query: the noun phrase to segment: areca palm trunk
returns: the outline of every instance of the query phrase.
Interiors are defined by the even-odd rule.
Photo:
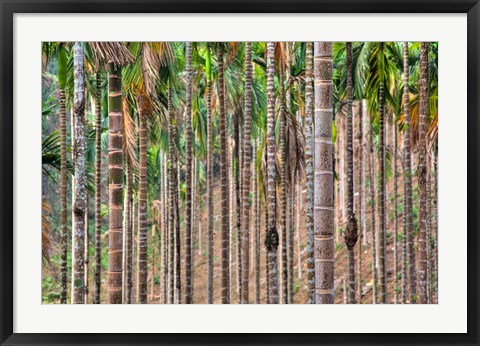
[[[355,267],[354,248],[358,238],[357,223],[354,211],[354,195],[353,178],[354,174],[353,169],[353,102],[352,79],[352,51],[351,42],[347,42],[346,45],[347,67],[347,136],[346,140],[347,148],[347,222],[344,236],[348,251],[348,304],[356,304],[355,293]]]
[[[241,221],[240,194],[239,173],[238,171],[240,167],[240,137],[241,139],[240,130],[239,117],[237,116],[232,117],[233,137],[233,145],[230,151],[231,157],[230,162],[229,201],[232,212],[230,216],[230,223],[232,226],[229,235],[229,240],[230,244],[229,249],[229,255],[232,260],[230,263],[230,279],[233,274],[231,269],[233,264],[232,252],[233,242],[233,235],[235,232],[236,262],[236,291],[238,294],[240,304],[241,302],[241,277],[242,273],[241,268],[242,263],[241,250],[241,231],[240,227]],[[233,214],[233,210],[236,210],[235,215]],[[236,219],[234,221],[234,215]]]
[[[168,299],[168,241],[169,233],[168,222],[169,224],[168,215],[168,209],[167,205],[168,195],[168,189],[167,156],[164,154],[162,157],[162,183],[163,181],[162,190],[162,208],[163,230],[162,236],[163,248],[162,260],[163,294],[163,303],[167,305]]]
[[[147,302],[148,287],[147,283],[148,279],[147,240],[148,236],[147,231],[147,130],[146,101],[143,96],[140,96],[138,104],[139,120],[139,139],[140,155],[139,178],[138,225],[138,246],[139,250],[138,257],[138,275],[137,286],[138,304],[146,304]]]
[[[355,190],[359,192],[355,194],[358,195],[357,200],[356,214],[359,218],[358,223],[360,229],[358,233],[359,238],[358,243],[358,256],[357,260],[358,264],[357,279],[357,291],[358,303],[362,303],[362,268],[364,236],[365,228],[364,213],[365,209],[364,198],[365,191],[364,190],[364,176],[363,167],[364,163],[363,158],[364,158],[363,135],[363,104],[361,100],[358,104],[357,128],[356,143],[354,146],[357,148],[356,155],[356,162],[355,166],[356,186]]]
[[[102,132],[101,124],[102,120],[101,107],[101,77],[99,72],[96,73],[96,92],[97,92],[95,105],[96,121],[96,128],[95,149],[96,153],[95,164],[95,254],[94,277],[94,293],[93,304],[100,304],[101,282],[101,203],[101,173],[102,175],[101,166],[101,130]]]
[[[66,117],[65,100],[66,102],[64,87],[65,89],[65,79],[64,77],[62,83],[59,75],[59,106],[60,128],[60,165],[61,185],[60,189],[61,207],[61,217],[60,221],[61,227],[61,279],[60,296],[61,304],[67,304],[67,263],[68,241],[67,214],[67,183],[68,179],[67,172],[66,142],[67,138],[66,129]],[[60,69],[60,62],[61,58],[59,56],[59,71]],[[59,54],[67,54],[63,52]],[[66,60],[66,56],[62,58]],[[59,49],[64,49],[63,47]]]
[[[411,140],[410,116],[409,99],[409,76],[408,53],[408,42],[404,42],[404,114],[406,131],[404,137],[404,144],[405,168],[404,172],[405,186],[405,197],[406,231],[407,259],[407,266],[408,268],[407,275],[409,290],[409,295],[410,303],[415,303],[416,297],[416,281],[415,260],[413,231],[413,216],[412,211],[413,207],[412,198],[412,182],[411,159],[411,150],[410,146]]]
[[[375,177],[374,170],[375,172],[374,153],[373,133],[373,129],[372,118],[369,121],[369,149],[370,153],[369,158],[370,191],[371,203],[371,238],[372,260],[372,269],[373,293],[372,297],[373,301],[373,305],[377,303],[377,291],[378,287],[377,264],[377,250],[376,213],[375,190]]]
[[[252,159],[253,165],[253,192],[254,206],[253,211],[254,215],[253,220],[254,248],[255,250],[254,257],[254,265],[255,287],[255,304],[260,304],[260,203],[258,187],[258,177],[256,169],[256,160],[257,156],[258,144],[259,140],[257,138],[253,143],[253,155]]]
[[[385,105],[384,84],[384,79],[381,78],[379,88],[379,129],[380,133],[379,146],[379,198],[378,202],[379,210],[378,251],[379,273],[379,287],[380,303],[386,303],[387,299],[386,272],[386,214],[385,210],[386,188],[385,179],[386,181],[385,170],[385,122],[384,109]],[[381,47],[380,49],[383,51],[383,43],[380,43]]]
[[[306,135],[306,150],[305,154],[306,164],[306,212],[305,221],[306,225],[307,245],[306,251],[307,259],[307,278],[308,304],[315,304],[315,271],[314,248],[314,157],[313,153],[314,147],[313,122],[314,105],[313,82],[313,46],[312,42],[306,42],[306,70],[305,101],[306,115],[305,119]],[[300,262],[299,263],[299,271],[301,271]]]
[[[242,199],[242,189],[241,185],[242,181],[241,176],[241,171],[243,170],[242,157],[243,154],[242,147],[243,138],[240,123],[240,117],[237,115],[234,120],[235,137],[235,160],[231,160],[237,164],[232,166],[232,180],[234,178],[235,193],[236,225],[236,233],[237,265],[237,289],[239,300],[238,300],[241,304],[242,290],[242,244],[242,227],[241,223],[242,215],[242,209],[241,205]],[[230,250],[232,245],[230,241]],[[230,278],[232,274],[230,270]]]
[[[86,196],[85,219],[85,230],[84,253],[84,279],[85,283],[84,294],[84,300],[85,304],[88,304],[89,288],[89,249],[90,245],[89,230],[88,207],[88,192]]]
[[[75,173],[74,178],[73,212],[74,220],[73,239],[72,270],[72,303],[77,304],[83,304],[85,301],[84,289],[85,291],[84,254],[85,230],[86,187],[85,157],[85,92],[84,57],[84,47],[82,42],[75,42],[74,47],[74,106],[73,114],[75,133],[73,152]]]
[[[393,272],[394,280],[394,304],[398,303],[397,281],[398,261],[398,215],[397,211],[398,205],[397,203],[398,199],[398,185],[397,181],[398,177],[397,166],[397,151],[398,147],[397,134],[397,128],[396,121],[394,118],[393,129],[394,145],[393,158],[394,188],[393,186],[394,193],[394,197],[393,206],[394,210],[393,214],[394,240]]]
[[[287,247],[287,212],[286,189],[286,147],[285,149],[286,142],[285,105],[284,72],[280,66],[279,71],[280,97],[280,108],[279,112],[280,120],[280,132],[279,136],[280,146],[280,155],[281,159],[280,164],[280,213],[281,217],[280,221],[281,237],[281,257],[282,299],[282,304],[288,304],[288,288]]]
[[[186,176],[185,181],[186,185],[185,206],[185,287],[184,300],[187,305],[193,303],[192,270],[192,188],[192,117],[191,113],[192,101],[192,42],[186,42],[186,73],[187,77],[186,94],[186,122],[185,126],[186,144]]]
[[[422,41],[420,52],[420,84],[419,107],[419,137],[418,176],[419,198],[419,214],[418,259],[418,304],[424,304],[428,303],[429,297],[427,286],[428,276],[428,265],[427,234],[429,227],[428,192],[427,179],[427,146],[426,141],[428,121],[427,107],[428,97],[427,72],[428,64],[428,43]]]
[[[125,190],[126,197],[126,207],[125,214],[126,218],[125,223],[125,238],[126,244],[125,249],[126,253],[124,257],[125,257],[125,279],[126,281],[124,286],[125,288],[124,300],[126,304],[132,304],[133,264],[132,262],[133,258],[133,241],[132,218],[133,199],[132,194],[132,174],[131,159],[129,154],[127,151],[126,156],[126,192]]]
[[[249,261],[250,230],[250,189],[251,167],[251,102],[252,80],[251,44],[251,42],[246,42],[245,63],[245,102],[244,125],[244,137],[243,182],[243,201],[242,205],[243,219],[241,224],[242,226],[242,249],[241,253],[242,257],[242,295],[241,304],[249,304],[249,273],[250,265]],[[253,194],[257,194],[255,190]]]
[[[174,158],[175,182],[174,181],[175,189],[174,206],[175,210],[175,304],[181,304],[181,243],[180,218],[180,173],[178,161],[176,154]],[[176,123],[174,129],[174,138],[178,138],[177,137]]]
[[[293,304],[294,284],[293,286],[294,281],[293,277],[294,277],[293,271],[294,263],[294,234],[295,230],[294,225],[294,212],[296,197],[295,180],[293,177],[290,186],[291,198],[288,199],[288,204],[287,208],[288,212],[288,220],[287,243],[288,273],[288,304]]]
[[[213,129],[211,109],[211,69],[210,50],[207,43],[206,51],[207,49],[206,66],[205,70],[207,83],[206,88],[207,125],[207,203],[207,303],[212,305],[213,301],[213,222],[214,218],[213,191]]]
[[[315,101],[315,146],[314,195],[314,245],[315,267],[315,283],[316,303],[325,304],[334,304],[334,204],[333,157],[332,134],[333,102],[333,83],[332,42],[315,42],[314,53]]]
[[[109,251],[108,274],[108,304],[122,304],[122,275],[123,239],[122,216],[123,209],[122,202],[123,176],[123,137],[122,120],[123,116],[122,111],[122,80],[120,67],[119,67],[110,62],[108,79],[109,91],[109,198]]]
[[[177,174],[174,165],[174,121],[174,117],[172,107],[172,92],[171,87],[169,84],[168,95],[168,118],[169,122],[168,133],[168,145],[169,149],[168,158],[168,200],[170,201],[168,210],[169,214],[169,218],[168,227],[169,231],[168,250],[168,274],[169,280],[168,301],[169,305],[174,303],[174,257],[175,211],[175,205],[174,207],[176,193],[175,176]]]
[[[276,154],[275,135],[275,93],[274,86],[275,64],[275,58],[274,54],[275,46],[275,42],[268,42],[267,45],[267,133],[266,143],[267,159],[267,209],[268,213],[267,218],[267,229],[265,243],[267,252],[269,296],[269,304],[278,304],[278,282],[277,259],[277,250],[279,243],[279,239],[276,227],[276,162],[275,158]]]
[[[229,279],[230,275],[229,270],[229,264],[230,260],[229,255],[229,233],[230,229],[229,220],[229,204],[228,181],[227,132],[227,122],[225,109],[224,86],[224,72],[223,51],[222,47],[218,47],[218,97],[220,106],[220,110],[219,114],[220,118],[220,162],[221,184],[221,269],[221,298],[222,304],[230,304],[230,294]]]

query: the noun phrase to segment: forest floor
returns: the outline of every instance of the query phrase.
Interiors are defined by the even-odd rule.
[[[198,239],[198,228],[195,236],[194,267],[194,304],[205,304],[207,300],[207,236],[206,232],[207,218],[206,211],[200,213],[197,225],[201,224],[201,240]],[[301,276],[299,275],[298,250],[298,243],[297,232],[294,237],[294,304],[303,304],[307,302],[306,274],[306,235],[304,222],[305,218],[305,208],[302,208],[300,227]],[[342,236],[337,236],[339,241],[335,246],[335,303],[344,303],[344,281],[347,277],[348,271],[348,253]],[[221,281],[220,214],[221,199],[214,197],[214,245],[214,294],[213,298],[216,305],[221,303],[220,287]],[[372,303],[373,295],[372,264],[372,253],[371,244],[362,245],[361,256],[361,273],[362,298],[357,297],[357,303]],[[393,223],[389,222],[387,229],[387,303],[394,303],[393,247],[393,238],[392,233]],[[260,304],[266,304],[266,260],[265,249],[263,245],[265,230],[262,216],[260,230]],[[231,254],[232,258],[231,275],[231,303],[239,303],[239,298],[237,280],[237,253],[236,248],[237,238],[234,234]],[[249,293],[250,301],[254,302],[255,292],[255,275],[251,258]],[[148,298],[153,303],[158,302],[160,298],[160,288],[157,284],[154,289],[154,294]],[[397,286],[400,286],[401,256],[399,243]],[[220,196],[220,186],[214,186],[214,196]],[[359,240],[355,248],[355,257],[358,262],[358,254]],[[279,275],[279,290],[281,284]],[[278,252],[280,260],[280,246]],[[397,297],[400,301],[400,292]],[[249,238],[252,242],[253,235]],[[368,212],[367,218],[371,216]],[[201,196],[206,199],[206,195]]]
[[[195,232],[194,261],[194,304],[205,304],[207,300],[207,215],[205,210],[198,215]],[[304,222],[305,218],[305,208],[302,208],[300,218],[300,244],[298,244],[297,231],[294,236],[294,295],[293,299],[295,304],[305,304],[307,300],[306,275],[306,235]],[[220,211],[220,191],[219,186],[214,186],[214,286],[214,304],[221,304],[220,288],[221,282]],[[348,269],[347,265],[348,255],[342,235],[338,234],[336,238],[335,251],[335,303],[344,303],[344,281],[347,277]],[[51,265],[43,264],[42,287],[43,303],[59,303],[59,289],[60,269],[58,256],[53,256]],[[362,295],[361,300],[357,295],[357,303],[371,304],[373,297],[372,262],[372,251],[371,244],[366,245],[362,244],[361,253],[361,268],[360,275],[361,279]],[[387,217],[387,303],[394,303],[393,247],[393,222]],[[148,304],[160,303],[160,272],[159,268],[160,258],[157,250],[155,257],[155,271],[152,277],[152,253],[149,249]],[[262,214],[260,230],[260,303],[266,303],[266,262],[265,249],[263,245],[265,231],[264,222]],[[237,238],[234,233],[231,254],[232,258],[231,273],[231,304],[239,303],[239,297],[237,289]],[[102,274],[101,302],[106,302],[108,250],[107,252],[108,237],[105,233],[102,242]],[[249,293],[250,301],[254,302],[255,292],[255,274],[253,268],[253,256],[251,262]],[[89,276],[89,285],[90,289],[89,304],[93,301],[93,272],[91,268]],[[399,243],[397,286],[401,284],[400,274],[401,270],[401,248]],[[358,275],[358,259],[360,239],[355,248],[356,274]],[[90,263],[93,263],[94,248],[91,243],[90,252]],[[298,248],[301,255],[301,273],[299,273]],[[206,195],[202,195],[202,204],[206,206]],[[280,250],[279,246],[278,253],[280,274]],[[182,261],[182,286],[184,265]],[[279,275],[279,294],[281,285],[281,279]],[[398,224],[401,231],[401,217]],[[370,212],[365,216],[370,220]],[[134,274],[134,288],[136,283],[136,278]],[[201,225],[201,234],[199,234],[199,225]],[[400,292],[397,297],[400,301]],[[72,261],[68,258],[67,263]]]

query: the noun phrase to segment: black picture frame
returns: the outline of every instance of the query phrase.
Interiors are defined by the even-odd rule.
[[[328,345],[355,344],[359,345],[382,344],[411,344],[478,345],[479,311],[479,275],[478,250],[480,246],[478,234],[479,219],[478,206],[480,185],[477,180],[479,173],[479,97],[480,93],[479,54],[479,27],[480,7],[479,0],[293,0],[138,0],[90,0],[80,1],[52,0],[26,1],[0,0],[1,20],[1,57],[0,102],[1,106],[0,129],[1,152],[0,157],[0,245],[0,341],[2,345],[87,345],[113,345],[226,344],[246,345],[257,344],[317,344]],[[468,332],[464,334],[407,334],[332,334],[269,334],[116,334],[104,333],[68,334],[62,333],[30,334],[13,332],[13,240],[14,224],[13,219],[14,185],[15,173],[13,167],[14,154],[13,133],[13,17],[15,13],[157,13],[167,13],[343,13],[467,13],[468,67],[467,87],[468,137],[468,242],[467,250],[468,262],[468,303],[467,316]],[[348,326],[349,320],[338,321]]]

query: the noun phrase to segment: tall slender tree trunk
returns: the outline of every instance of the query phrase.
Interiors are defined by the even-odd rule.
[[[155,264],[156,259],[155,252],[156,254],[155,243],[155,237],[156,231],[155,227],[155,222],[156,221],[152,220],[152,237],[151,244],[152,251],[151,262],[150,267],[151,265],[151,275],[150,296],[150,301],[154,301],[154,296],[155,276]]]
[[[420,84],[419,107],[419,139],[418,176],[419,198],[419,212],[418,261],[418,304],[424,304],[428,303],[429,297],[427,287],[428,275],[428,265],[427,234],[429,227],[428,192],[427,181],[427,146],[426,141],[428,122],[427,104],[428,100],[428,87],[427,83],[428,65],[428,43],[422,41],[420,52]]]
[[[147,226],[147,128],[146,101],[143,96],[140,96],[138,104],[139,110],[139,137],[140,157],[139,180],[138,225],[138,244],[139,248],[138,259],[138,276],[137,285],[138,303],[143,304],[147,304],[147,299],[148,287],[147,283],[148,279],[148,272],[147,245],[148,241]]]
[[[376,221],[375,185],[375,164],[374,159],[375,157],[374,152],[373,131],[373,127],[372,120],[370,117],[369,122],[369,147],[370,151],[369,160],[370,190],[371,204],[371,236],[372,266],[373,293],[373,304],[377,304],[377,291],[378,287],[377,266],[377,250],[376,246],[377,242]]]
[[[93,304],[100,304],[101,284],[101,225],[102,221],[101,214],[101,177],[102,173],[101,166],[101,139],[102,125],[101,102],[101,76],[99,72],[96,73],[96,91],[97,91],[95,104],[96,122],[96,128],[95,149],[96,153],[95,164],[95,253],[94,276],[94,295]]]
[[[404,114],[406,131],[404,137],[404,145],[405,167],[404,171],[405,187],[405,206],[404,206],[406,217],[406,235],[408,268],[407,275],[409,290],[409,299],[412,304],[416,302],[416,281],[415,260],[413,231],[412,181],[411,160],[411,150],[410,146],[411,140],[410,116],[409,97],[409,76],[408,53],[408,42],[404,42]]]
[[[72,304],[83,304],[85,296],[84,293],[85,288],[84,257],[85,227],[86,189],[86,179],[85,164],[86,160],[85,151],[85,92],[84,59],[84,47],[82,42],[75,42],[74,47],[74,110],[73,114],[74,122],[75,136],[73,150],[74,164],[75,172],[73,185],[74,189],[73,213],[74,217],[72,265]]]
[[[252,159],[253,165],[253,196],[254,202],[253,215],[254,213],[253,222],[254,246],[255,251],[254,254],[254,266],[255,288],[255,304],[260,304],[260,205],[258,185],[258,177],[256,168],[256,164],[258,145],[259,140],[257,139],[253,141],[253,155]]]
[[[175,141],[174,137],[175,133],[175,129],[174,114],[172,108],[172,92],[171,87],[169,84],[168,97],[168,105],[169,127],[168,129],[169,145],[168,174],[168,180],[169,194],[168,198],[169,202],[169,242],[168,246],[169,250],[169,266],[168,270],[169,282],[169,293],[168,299],[170,305],[174,303],[174,250],[175,241],[174,237],[175,231],[175,200],[176,190],[175,179],[176,171],[174,163],[174,154]]]
[[[61,197],[61,259],[61,291],[60,296],[61,304],[67,304],[67,263],[68,241],[67,214],[67,184],[68,180],[66,150],[66,142],[67,138],[66,131],[66,123],[65,94],[64,90],[60,87],[59,96],[60,132],[60,154],[61,166],[60,170],[61,180],[61,189],[60,193]]]
[[[393,124],[394,150],[393,151],[393,170],[394,178],[393,176],[394,192],[394,199],[393,204],[394,212],[393,210],[394,244],[393,268],[394,284],[394,304],[398,304],[398,288],[397,283],[398,261],[398,211],[397,213],[398,205],[397,201],[398,199],[398,181],[397,152],[398,148],[397,131],[397,127],[396,120],[394,117]]]
[[[358,264],[357,279],[357,291],[358,303],[362,303],[362,267],[364,236],[364,207],[365,209],[364,200],[364,189],[363,162],[363,112],[362,101],[357,103],[356,130],[357,134],[355,135],[356,143],[354,146],[356,148],[355,173],[356,180],[355,184],[356,214],[359,218],[358,225],[361,228],[358,233],[359,238],[358,243],[358,255],[357,260]]]
[[[225,109],[224,88],[224,72],[223,51],[221,47],[218,48],[218,98],[220,106],[220,110],[219,114],[220,120],[220,162],[221,184],[221,270],[221,296],[222,304],[230,304],[229,283],[229,264],[230,260],[229,255],[229,233],[230,229],[229,220],[229,205],[228,182],[228,172],[227,168],[228,164],[227,151],[227,122]]]
[[[356,304],[355,293],[355,265],[354,250],[358,237],[358,228],[356,218],[354,212],[354,188],[353,155],[353,101],[352,78],[352,51],[351,42],[346,42],[347,68],[347,144],[347,220],[344,238],[347,246],[348,252],[348,304]]]
[[[265,244],[267,252],[269,295],[269,304],[278,304],[278,275],[277,250],[279,243],[279,238],[276,226],[276,167],[275,122],[275,88],[274,84],[275,66],[275,57],[274,53],[275,47],[275,42],[268,42],[266,55],[267,57],[267,135],[266,139],[267,163],[267,203],[268,217]]]
[[[314,122],[315,130],[315,146],[314,195],[314,221],[315,283],[316,303],[323,304],[334,304],[334,204],[333,157],[332,134],[333,102],[333,81],[332,42],[315,42],[314,52],[315,98],[315,118]]]
[[[297,200],[295,210],[296,218],[295,225],[296,223],[295,231],[296,229],[297,247],[297,278],[300,279],[302,278],[303,267],[302,266],[301,242],[300,216],[303,205],[303,201],[302,184],[297,181],[296,188],[297,192],[296,193]]]
[[[434,151],[434,159],[432,173],[432,178],[433,188],[432,186],[433,193],[432,198],[433,202],[432,219],[432,233],[434,238],[433,241],[433,252],[432,256],[433,266],[432,270],[434,275],[433,280],[433,293],[435,298],[434,302],[438,304],[438,202],[437,198],[438,194],[438,156],[438,151]],[[438,144],[434,146],[438,148]]]
[[[242,162],[242,136],[239,116],[237,115],[234,120],[235,142],[234,153],[236,159],[231,161],[237,164],[232,166],[232,170],[233,172],[232,179],[234,178],[235,193],[236,224],[235,229],[236,236],[237,272],[237,291],[239,299],[238,300],[241,304],[242,290],[242,250],[241,241],[242,235],[241,216],[241,200],[242,196],[241,179],[241,170],[243,169]],[[230,243],[230,249],[232,244]],[[232,274],[230,271],[230,277]]]
[[[168,283],[169,285],[168,276],[168,253],[169,249],[168,245],[169,229],[169,216],[167,203],[168,197],[168,169],[167,156],[164,154],[162,157],[162,180],[163,184],[162,195],[162,210],[163,228],[162,237],[163,249],[162,260],[163,294],[163,303],[166,304],[168,303]]]
[[[192,71],[192,42],[186,42],[186,73],[187,77],[186,94],[186,121],[185,123],[186,149],[185,157],[186,155],[186,175],[185,180],[186,184],[185,205],[185,287],[184,300],[187,305],[193,303],[192,267],[192,248],[191,244],[192,236],[192,164],[192,116],[191,112],[192,104],[192,80],[193,76]]]
[[[133,201],[132,202],[131,222],[132,234],[132,246],[131,250],[132,262],[132,284],[130,292],[132,303],[134,302],[137,303],[136,296],[137,298],[136,289],[136,284],[138,279],[139,278],[133,275],[133,268],[137,268],[138,259],[137,254],[138,256],[138,194],[134,196],[132,192]]]
[[[126,266],[125,268],[126,272],[125,276],[126,280],[125,287],[125,304],[132,304],[132,297],[133,275],[133,239],[134,237],[132,224],[133,220],[132,216],[133,212],[132,178],[131,158],[128,152],[126,155],[126,191],[127,209],[125,213],[126,217],[127,217],[125,230],[126,234],[125,241],[126,239],[126,247],[125,245],[126,253],[125,257],[126,259]]]
[[[214,219],[213,190],[213,130],[211,106],[211,68],[210,51],[207,42],[206,77],[207,81],[206,90],[207,124],[207,202],[207,304],[213,304],[213,223]]]
[[[287,213],[286,190],[286,131],[285,99],[284,78],[284,72],[280,66],[278,73],[279,76],[280,100],[279,114],[280,118],[280,131],[279,135],[280,153],[280,212],[281,217],[280,221],[281,247],[281,276],[282,280],[281,284],[282,290],[282,295],[281,304],[288,304],[288,286],[287,249]]]
[[[242,221],[242,249],[241,253],[242,257],[242,295],[241,304],[249,304],[249,275],[250,266],[249,259],[250,254],[249,250],[250,238],[250,189],[251,167],[251,102],[252,80],[251,42],[246,42],[245,65],[245,102],[244,125],[244,138],[243,142],[244,148],[243,171],[243,192],[242,190],[243,197],[242,210],[243,214]],[[253,194],[257,194],[255,190]]]
[[[385,165],[385,123],[384,108],[385,104],[384,87],[384,82],[383,78],[380,82],[379,91],[379,129],[380,133],[379,154],[379,199],[378,203],[379,207],[379,213],[378,248],[379,252],[378,256],[379,268],[379,276],[380,302],[384,304],[387,302],[386,269],[386,222],[385,201],[386,197],[385,195],[386,189],[385,178],[386,180]],[[381,47],[379,48],[383,51],[383,47],[384,43],[380,43]]]
[[[85,288],[84,292],[85,298],[84,297],[85,304],[88,304],[89,290],[89,250],[90,243],[89,232],[88,206],[88,192],[86,197],[85,220],[85,232],[84,255],[85,256],[84,263],[84,270],[85,284]]]
[[[288,272],[288,304],[293,304],[294,284],[294,275],[293,271],[294,265],[294,234],[295,230],[294,225],[294,211],[296,199],[295,178],[292,178],[290,185],[291,197],[287,200],[288,202],[287,208],[288,212],[288,221],[287,244]]]
[[[361,197],[361,206],[360,217],[362,225],[362,245],[368,246],[367,223],[366,211],[367,207],[367,192],[366,188],[367,176],[367,137],[366,139],[367,131],[367,104],[366,100],[362,100],[360,106],[361,111],[360,116],[361,141],[361,164],[360,162],[361,170],[361,181],[360,185]]]
[[[123,133],[122,94],[122,85],[121,68],[110,62],[108,79],[109,87],[109,252],[108,275],[108,304],[122,304],[122,285],[123,234],[122,219],[123,208],[122,204],[123,174]]]
[[[403,171],[403,182],[404,186],[403,197],[403,225],[402,248],[402,279],[401,298],[402,304],[406,304],[407,300],[407,293],[408,269],[407,240],[406,234],[407,226],[407,219],[406,208],[407,202],[406,186],[405,171],[406,173],[405,162],[405,147],[403,150],[403,157],[404,159],[402,163]]]
[[[307,257],[306,261],[307,265],[307,278],[308,304],[315,304],[315,270],[314,247],[314,152],[314,142],[313,125],[314,105],[313,82],[313,46],[312,42],[306,42],[306,71],[305,100],[306,116],[305,120],[306,134],[306,150],[305,154],[306,162],[306,213],[305,220],[306,226],[307,244],[306,253]],[[298,270],[301,270],[300,265]]]
[[[181,246],[180,215],[180,171],[178,159],[176,152],[173,160],[175,174],[174,175],[175,196],[174,198],[175,220],[175,285],[175,304],[181,304]],[[177,139],[177,130],[176,121],[175,119],[174,134],[174,138]]]

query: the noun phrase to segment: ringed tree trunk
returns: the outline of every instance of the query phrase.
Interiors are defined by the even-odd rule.
[[[250,229],[250,189],[251,167],[251,103],[252,79],[251,42],[246,42],[245,63],[245,102],[244,125],[244,139],[243,143],[244,147],[243,170],[243,198],[242,209],[243,215],[241,224],[242,228],[241,238],[242,242],[241,252],[242,260],[242,281],[241,290],[242,294],[241,301],[242,304],[249,304],[249,287],[250,265],[249,261]],[[253,194],[257,194],[255,190]]]
[[[138,234],[138,246],[139,250],[138,259],[138,277],[137,284],[138,304],[147,304],[148,284],[147,286],[148,276],[148,271],[147,248],[148,244],[147,223],[147,129],[146,100],[143,95],[138,98],[139,126],[139,139],[140,155],[139,178],[138,225],[139,225]]]
[[[175,174],[174,172],[175,179],[174,183],[175,189],[174,205],[175,213],[175,300],[175,304],[181,304],[181,242],[180,219],[180,171],[179,167],[177,154],[175,154],[173,163]],[[177,139],[177,132],[176,117],[175,119],[174,134],[174,138]]]
[[[411,149],[410,145],[412,136],[410,126],[409,91],[409,76],[408,53],[408,42],[404,42],[404,109],[405,127],[406,129],[404,137],[405,165],[404,177],[405,181],[405,206],[404,206],[406,218],[406,236],[408,269],[407,273],[407,277],[409,289],[409,295],[410,303],[416,303],[416,281],[415,260],[413,231],[413,219],[412,184],[411,155]]]
[[[427,234],[429,227],[428,189],[427,184],[427,145],[426,141],[428,122],[428,110],[427,106],[428,98],[427,72],[428,66],[428,43],[422,41],[420,53],[420,84],[419,107],[419,152],[418,163],[419,209],[419,225],[418,248],[419,252],[418,265],[418,304],[427,304],[429,299],[429,293],[427,288],[428,274],[428,267]]]
[[[315,267],[315,285],[316,303],[325,304],[334,304],[334,204],[333,157],[332,134],[333,102],[333,83],[332,42],[315,42],[314,51],[315,101],[315,137],[315,146],[314,195],[314,245]]]
[[[386,223],[385,200],[386,185],[385,182],[385,121],[384,112],[385,103],[384,90],[384,79],[381,77],[379,89],[379,123],[380,133],[379,156],[379,163],[380,167],[379,178],[379,199],[378,203],[379,207],[379,229],[378,246],[379,276],[380,302],[385,304],[387,300],[386,271]],[[383,43],[380,43],[381,47],[380,49],[383,53]]]
[[[101,282],[101,225],[102,221],[101,214],[101,177],[102,173],[101,166],[101,134],[102,130],[101,97],[101,76],[99,72],[96,73],[96,100],[95,104],[96,122],[96,129],[95,148],[96,152],[95,165],[95,255],[94,278],[94,293],[93,304],[100,304]]]
[[[397,181],[398,177],[397,166],[397,153],[398,147],[397,132],[397,126],[395,117],[394,115],[393,124],[394,150],[393,151],[393,160],[394,188],[394,198],[393,205],[394,211],[393,215],[394,231],[394,261],[393,265],[394,269],[393,271],[394,281],[394,304],[398,304],[398,288],[397,284],[398,258],[398,211],[397,213],[398,205],[398,185]]]
[[[260,304],[260,202],[258,186],[258,177],[256,167],[257,153],[259,145],[259,139],[257,138],[253,143],[253,159],[252,157],[253,165],[253,190],[254,206],[253,210],[254,214],[253,226],[254,240],[254,246],[255,252],[254,256],[255,294],[255,304]]]
[[[269,304],[278,304],[278,281],[277,258],[277,250],[279,243],[278,233],[276,227],[276,167],[275,122],[275,92],[274,88],[275,62],[275,58],[274,54],[275,46],[275,42],[267,42],[267,57],[267,135],[266,139],[267,163],[267,228],[265,243],[267,253],[269,297]]]
[[[377,291],[378,287],[377,266],[377,246],[376,248],[377,240],[376,224],[375,189],[375,176],[374,172],[375,170],[374,153],[373,130],[373,119],[369,118],[369,149],[370,153],[369,158],[370,191],[371,203],[371,239],[372,261],[372,266],[373,296],[373,304],[377,304]]]
[[[220,162],[221,184],[221,255],[221,296],[222,304],[230,304],[229,269],[229,264],[230,260],[229,255],[229,227],[229,211],[228,176],[227,137],[227,122],[225,109],[224,90],[224,71],[223,52],[222,47],[218,47],[218,97],[220,106],[220,110],[219,114],[220,118]]]
[[[348,304],[356,304],[355,293],[355,261],[354,250],[358,237],[357,223],[354,211],[354,196],[353,179],[354,175],[353,168],[353,102],[352,79],[352,46],[351,42],[347,42],[346,45],[347,67],[347,136],[346,140],[347,148],[347,220],[344,238],[347,246],[348,252]]]
[[[313,82],[313,46],[312,42],[306,42],[306,72],[305,101],[306,115],[305,119],[306,135],[306,150],[305,154],[306,162],[306,214],[305,221],[306,225],[307,243],[306,253],[307,257],[307,278],[308,304],[315,304],[315,271],[314,248],[314,157],[313,153],[314,147],[313,122],[314,105]],[[298,270],[301,272],[300,261]]]
[[[84,254],[85,230],[86,188],[86,179],[85,164],[86,160],[85,151],[85,92],[84,57],[84,44],[81,42],[75,42],[74,47],[74,108],[73,113],[75,136],[73,151],[75,173],[74,178],[73,213],[74,217],[72,267],[72,304],[84,304],[85,300],[84,289],[85,291]]]
[[[109,251],[108,274],[108,304],[121,304],[123,291],[122,286],[122,276],[123,268],[122,264],[123,252],[123,232],[122,221],[123,205],[122,200],[123,178],[123,138],[122,89],[122,85],[121,68],[110,62],[108,80],[109,92],[109,157]]]
[[[61,304],[67,304],[67,263],[68,241],[67,214],[67,187],[68,179],[66,149],[67,134],[66,131],[66,110],[65,105],[66,99],[65,94],[66,74],[67,54],[64,46],[60,46],[58,53],[58,71],[59,93],[59,106],[60,128],[60,176],[61,185],[60,189],[61,205],[60,225],[61,229],[61,287],[60,298]]]
[[[186,184],[185,207],[185,289],[184,300],[187,305],[193,303],[192,267],[192,117],[191,111],[192,107],[192,80],[193,76],[192,71],[192,42],[186,42],[186,75],[187,79],[186,92],[186,121],[185,125],[186,147]]]
[[[285,101],[284,78],[284,72],[280,66],[279,70],[280,104],[279,116],[280,126],[279,140],[280,142],[280,155],[281,159],[280,164],[280,209],[281,220],[280,218],[281,241],[281,259],[282,297],[281,304],[288,304],[288,288],[287,247],[287,221],[286,184],[286,164],[285,133],[286,129],[285,118]]]
[[[125,304],[132,304],[133,269],[133,231],[132,224],[133,220],[132,216],[133,210],[132,179],[132,175],[131,158],[128,152],[126,154],[126,205],[127,209],[125,212],[126,220],[125,224],[126,226],[125,230],[126,234],[125,236],[126,246],[125,245],[126,252],[125,256],[126,262],[125,272],[126,271],[125,277],[126,281],[125,285]]]
[[[207,304],[213,304],[213,223],[214,219],[213,190],[213,129],[211,107],[211,60],[209,47],[207,42],[206,53],[206,65],[205,70],[207,83],[206,88],[207,125],[207,203]]]
[[[357,218],[358,216],[357,224],[360,228],[358,232],[358,256],[357,260],[358,264],[357,279],[357,291],[358,303],[362,304],[362,265],[364,234],[365,231],[364,226],[364,207],[365,209],[364,200],[364,178],[362,170],[363,168],[363,126],[362,128],[363,120],[363,114],[362,101],[357,102],[357,116],[355,117],[356,129],[357,134],[355,135],[356,141],[354,145],[356,158],[354,172],[355,170],[355,194],[356,204],[355,211]]]
[[[175,259],[174,254],[175,236],[174,238],[175,230],[175,205],[176,187],[175,183],[176,179],[175,175],[177,174],[174,163],[174,148],[175,144],[174,140],[175,130],[174,117],[172,107],[172,94],[171,85],[169,85],[168,94],[168,110],[169,122],[168,133],[169,149],[168,172],[169,202],[169,242],[168,246],[169,256],[169,266],[168,270],[169,282],[168,300],[169,304],[174,304],[174,261]]]

